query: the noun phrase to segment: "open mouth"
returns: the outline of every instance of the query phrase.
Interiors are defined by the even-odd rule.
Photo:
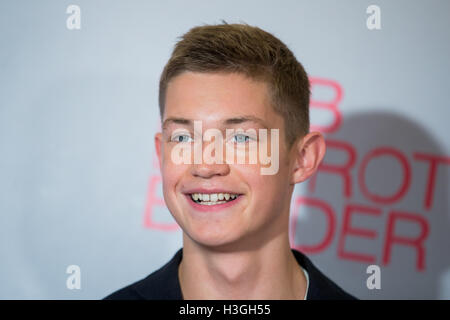
[[[194,194],[189,194],[190,198],[196,203],[202,205],[216,205],[228,203],[234,201],[240,196],[242,196],[240,194],[220,193],[212,193],[208,194],[202,193],[192,193]]]

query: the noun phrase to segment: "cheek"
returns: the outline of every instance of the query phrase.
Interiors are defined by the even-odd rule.
[[[184,172],[182,166],[178,165],[170,164],[166,164],[162,165],[161,173],[162,175],[162,181],[163,197],[166,205],[172,216],[176,219],[179,214],[180,210],[180,202],[179,198],[180,194],[178,194],[177,189],[182,179]]]
[[[278,175],[262,175],[260,171],[260,166],[248,166],[246,167],[239,168],[239,174],[241,180],[246,182],[250,188],[251,196],[260,199],[270,198],[275,195],[276,192],[280,192],[280,183]]]
[[[182,166],[172,165],[163,165],[162,169],[161,170],[162,178],[165,191],[170,191],[175,190],[176,187],[179,182],[180,181],[184,171],[183,170]]]
[[[161,172],[163,184],[163,189],[165,194],[170,197],[174,196],[173,192],[175,191],[178,184],[181,180],[182,177],[185,173],[187,169],[185,165],[176,164],[171,160],[170,156],[170,152],[166,149],[162,160],[161,167]]]
[[[247,183],[250,188],[253,206],[263,209],[261,210],[277,207],[283,203],[284,197],[289,191],[289,187],[287,171],[281,168],[275,175],[261,175],[259,166],[255,166],[252,168],[241,168],[240,174],[242,179]]]
[[[266,199],[270,201],[274,201],[274,199],[279,199],[279,195],[283,193],[284,184],[280,184],[278,180],[273,178],[273,176],[260,176],[260,178],[255,181],[255,193],[257,193],[259,198]]]

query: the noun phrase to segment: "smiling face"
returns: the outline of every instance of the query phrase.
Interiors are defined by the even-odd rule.
[[[185,239],[204,246],[225,247],[258,245],[264,243],[271,237],[288,231],[289,206],[294,184],[291,177],[292,165],[292,157],[286,146],[284,124],[283,118],[273,110],[268,92],[268,86],[265,82],[255,81],[237,73],[202,73],[184,72],[171,80],[167,89],[164,115],[162,120],[163,130],[154,137],[162,175],[164,199],[169,210],[186,235]],[[279,129],[278,146],[268,144],[268,150],[277,146],[280,161],[278,173],[270,175],[261,175],[261,168],[269,165],[243,163],[241,164],[228,162],[208,164],[204,161],[199,164],[176,164],[173,160],[172,153],[175,147],[181,143],[193,145],[194,131],[194,121],[201,121],[203,132],[212,128],[220,130],[223,134],[224,140],[222,144],[225,151],[230,148],[234,148],[236,153],[249,148],[248,139],[235,131],[232,135],[226,135],[226,129],[255,129],[267,129],[270,138],[270,129]],[[212,142],[203,141],[203,150]],[[180,130],[185,133],[175,136]]]

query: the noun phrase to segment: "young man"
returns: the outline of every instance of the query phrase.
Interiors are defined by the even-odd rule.
[[[164,198],[168,208],[183,231],[183,246],[167,264],[147,277],[108,296],[109,299],[354,299],[319,271],[305,255],[290,248],[288,231],[291,198],[295,184],[304,181],[314,174],[325,154],[324,136],[317,132],[309,132],[309,105],[310,87],[306,72],[291,52],[278,38],[258,28],[242,24],[223,24],[192,28],[178,43],[161,76],[159,98],[162,132],[155,135],[155,145],[161,168]]]

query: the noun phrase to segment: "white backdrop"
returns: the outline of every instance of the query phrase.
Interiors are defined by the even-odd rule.
[[[450,299],[449,171],[450,149],[448,122],[450,118],[450,41],[450,1],[250,1],[10,1],[0,1],[0,299],[98,299],[149,274],[167,262],[181,245],[181,234],[162,201],[159,172],[155,162],[153,136],[159,125],[157,99],[159,76],[178,37],[194,26],[204,24],[243,22],[261,27],[277,36],[291,48],[310,76],[313,88],[312,125],[326,134],[328,149],[324,164],[313,180],[297,186],[292,208],[292,245],[303,250],[327,275],[349,292],[362,299],[403,298]],[[381,11],[381,30],[369,30],[366,25],[368,5],[377,4]],[[381,289],[368,290],[366,267],[377,264],[381,271]],[[81,289],[68,290],[66,267],[77,264],[81,271]],[[81,9],[81,29],[69,30],[66,25],[68,6],[73,4]]]

